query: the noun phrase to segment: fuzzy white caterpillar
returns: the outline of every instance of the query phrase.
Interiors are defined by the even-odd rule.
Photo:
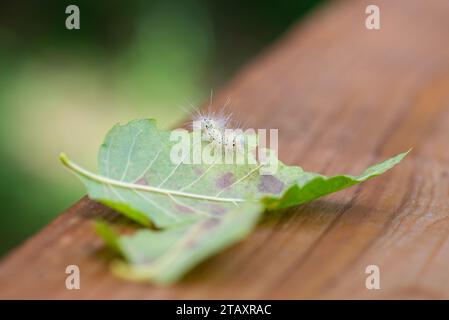
[[[211,143],[213,147],[219,150],[230,151],[234,151],[234,150],[243,152],[245,141],[243,132],[238,124],[235,128],[231,128],[232,123],[233,123],[231,114],[226,112],[226,108],[230,101],[228,99],[220,110],[216,112],[211,111],[213,95],[211,91],[209,106],[206,111],[197,110],[191,103],[190,105],[192,108],[189,113],[191,114],[192,120],[192,130],[201,132],[201,140],[207,142]]]
[[[201,141],[210,143],[203,149],[199,148],[199,154],[209,156],[213,154],[212,159],[208,164],[216,163],[218,155],[222,161],[224,156],[224,163],[229,164],[257,164],[264,167],[260,169],[264,171],[265,165],[269,164],[269,170],[263,172],[273,172],[271,163],[277,163],[276,155],[277,151],[271,152],[265,147],[266,129],[259,129],[257,132],[253,129],[248,129],[244,131],[237,125],[233,128],[233,122],[230,114],[224,112],[225,105],[219,112],[211,112],[209,106],[208,111],[189,110],[192,120],[192,128],[195,135],[191,137],[200,144],[200,148],[202,144]],[[263,138],[261,146],[259,139],[262,133]],[[271,128],[270,131],[270,146],[272,142],[271,137]],[[202,150],[207,152],[203,154]]]
[[[228,127],[231,122],[231,115],[226,115],[222,112],[216,114],[209,112],[207,114],[199,113],[194,117],[194,129],[201,130],[202,140],[213,144],[217,148],[227,150],[233,150],[242,151],[244,144],[244,137],[241,129],[232,129]]]
[[[240,135],[236,134],[232,129],[228,128],[229,121],[230,117],[225,117],[219,116],[212,114],[208,114],[204,115],[201,115],[194,120],[197,124],[197,128],[201,130],[202,140],[214,144],[218,148],[234,149],[238,144],[239,139],[240,141]]]

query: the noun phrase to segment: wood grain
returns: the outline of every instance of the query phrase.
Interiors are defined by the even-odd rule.
[[[371,31],[364,27],[366,1],[340,1],[327,4],[291,30],[272,47],[246,66],[216,98],[217,106],[230,97],[232,111],[250,128],[279,128],[280,158],[286,163],[300,165],[307,170],[330,174],[345,173],[356,174],[370,164],[413,147],[413,153],[396,168],[384,175],[361,185],[296,208],[267,216],[254,233],[244,241],[202,264],[177,285],[164,287],[122,281],[107,271],[108,253],[92,228],[92,220],[101,216],[113,221],[118,216],[112,210],[84,198],[4,259],[0,265],[0,298],[129,298],[145,299],[186,298],[289,298],[449,298],[449,40],[449,2],[445,0],[422,1],[418,0],[376,1],[381,10],[381,30]],[[79,265],[81,272],[81,290],[65,289],[65,267],[70,264]],[[365,268],[371,264],[379,265],[381,272],[381,290],[367,290]]]

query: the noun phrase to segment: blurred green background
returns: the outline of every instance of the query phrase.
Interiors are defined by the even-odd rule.
[[[118,122],[124,123],[136,118],[156,118],[162,127],[170,127],[180,122],[187,115],[180,106],[197,105],[208,98],[210,90],[218,88],[242,65],[285,31],[322,0],[273,1],[137,1],[30,1],[3,1],[0,5],[0,147],[1,156],[0,177],[1,210],[0,217],[0,256],[46,224],[58,214],[78,200],[84,193],[81,183],[60,165],[58,155],[62,150],[85,167],[95,170],[97,149],[108,129]],[[78,5],[80,12],[80,30],[65,29],[66,7],[70,4]]]

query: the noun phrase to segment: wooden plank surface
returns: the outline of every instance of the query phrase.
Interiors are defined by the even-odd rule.
[[[229,96],[232,110],[249,128],[279,128],[280,159],[289,164],[301,165],[304,169],[329,174],[345,173],[356,174],[370,164],[413,147],[413,153],[396,168],[381,177],[314,202],[266,218],[246,240],[203,263],[178,284],[170,287],[157,287],[147,284],[127,282],[114,277],[107,270],[108,254],[92,227],[92,220],[101,216],[113,221],[118,216],[109,209],[84,198],[4,259],[0,265],[0,298],[141,298],[145,299],[190,298],[449,298],[449,20],[449,0],[396,0],[374,1],[381,8],[381,30],[371,32],[365,28],[365,7],[372,3],[358,0],[331,3],[318,10],[240,72],[216,97],[216,104],[220,106]],[[65,267],[70,264],[79,265],[81,272],[81,290],[65,289]],[[371,264],[379,265],[381,274],[381,290],[367,290],[365,268]]]

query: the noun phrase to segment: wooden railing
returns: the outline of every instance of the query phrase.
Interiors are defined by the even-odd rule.
[[[113,276],[107,269],[108,252],[92,227],[92,221],[100,216],[112,221],[118,216],[111,210],[85,197],[4,259],[0,265],[0,298],[140,298],[149,299],[182,298],[449,298],[449,0],[390,0],[370,1],[334,1],[319,9],[241,71],[215,98],[218,106],[229,97],[232,101],[231,110],[250,128],[279,128],[280,158],[285,162],[326,174],[357,173],[370,164],[413,147],[412,153],[397,168],[369,182],[286,212],[269,216],[246,240],[203,263],[178,284],[165,287],[123,281]],[[365,7],[372,2],[381,8],[381,30],[368,30],[365,26]],[[66,265],[78,265],[81,272],[80,290],[66,290]],[[365,269],[370,265],[379,265],[381,290],[367,290]]]

